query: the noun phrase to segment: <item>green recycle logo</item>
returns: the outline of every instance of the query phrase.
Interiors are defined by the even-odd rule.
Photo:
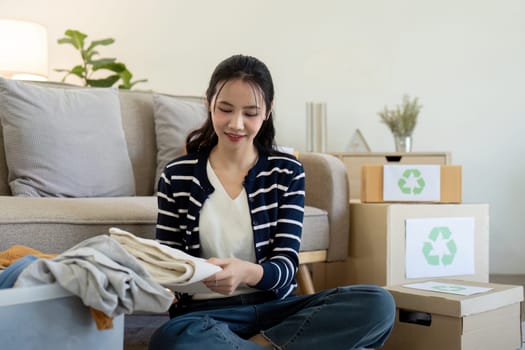
[[[402,178],[398,179],[398,186],[402,193],[407,194],[414,194],[416,195],[422,193],[425,186],[425,181],[421,176],[421,172],[417,169],[406,169],[403,174]],[[416,183],[413,187],[408,185],[412,174]]]
[[[450,238],[452,234],[449,228],[445,226],[441,227],[433,227],[428,237],[430,241],[424,243],[422,251],[425,258],[428,264],[434,266],[438,266],[441,264],[445,266],[451,265],[453,261],[457,251],[457,247],[455,241]],[[446,241],[445,245],[449,252],[439,255],[434,252],[436,243],[440,239]]]
[[[435,285],[437,286],[432,286],[432,289],[445,292],[455,292],[465,290],[466,288],[461,286],[449,285]]]

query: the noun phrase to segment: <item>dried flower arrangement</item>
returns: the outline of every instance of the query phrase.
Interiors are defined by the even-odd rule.
[[[402,106],[398,105],[393,109],[388,109],[386,105],[383,111],[377,114],[381,117],[381,121],[386,124],[394,135],[394,136],[403,137],[411,136],[414,129],[417,123],[418,116],[422,106],[418,104],[418,98],[411,99],[408,95],[404,95]]]

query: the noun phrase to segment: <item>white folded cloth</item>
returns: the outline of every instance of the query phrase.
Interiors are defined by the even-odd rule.
[[[199,293],[208,293],[211,291],[200,281],[216,273],[222,269],[218,266],[210,263],[204,259],[192,256],[180,250],[161,244],[155,240],[140,238],[129,232],[116,228],[111,228],[109,231],[111,237],[121,244],[130,254],[137,258],[156,281],[162,285],[175,291],[192,294]]]

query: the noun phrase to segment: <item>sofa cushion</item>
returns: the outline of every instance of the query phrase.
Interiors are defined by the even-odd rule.
[[[156,198],[152,196],[141,196],[97,198],[37,198],[0,196],[0,205],[2,212],[0,219],[0,251],[6,249],[15,244],[28,246],[46,253],[60,253],[80,242],[91,237],[102,234],[108,234],[109,227],[118,227],[124,230],[149,238],[154,236],[157,206]]]
[[[305,206],[305,210],[303,224],[303,229],[300,250],[301,251],[324,250],[329,248],[329,226],[328,213],[324,210],[309,206]]]
[[[0,122],[0,196],[7,195],[11,195],[11,192],[9,188],[8,180],[7,176],[8,172],[5,157],[5,153],[3,137],[3,131]]]
[[[0,251],[6,249],[15,244],[25,245],[47,253],[60,253],[70,248],[81,241],[99,234],[108,234],[109,227],[117,227],[144,238],[154,239],[157,214],[157,201],[155,196],[116,197],[112,198],[33,198],[0,196],[0,205],[2,212],[0,219]],[[329,244],[329,230],[327,212],[316,208],[306,206],[301,251],[327,249]]]
[[[133,173],[128,153],[121,121],[119,96],[117,89],[66,89],[37,86],[0,78],[0,119],[2,124],[9,185],[13,195],[40,197],[87,197],[135,195],[135,188]]]
[[[153,101],[151,92],[128,90],[120,90],[119,92],[122,117],[122,122],[126,139],[128,151],[134,174],[136,195],[141,196],[149,196],[153,195],[154,182],[156,183],[155,175],[157,160],[157,150],[153,112]]]
[[[184,154],[185,150],[186,137],[192,131],[200,127],[207,118],[207,110],[204,102],[193,102],[172,96],[157,94],[153,95],[155,129],[156,133],[157,153],[157,158],[156,179],[158,180],[167,163]],[[157,183],[155,180],[154,191],[156,193]]]

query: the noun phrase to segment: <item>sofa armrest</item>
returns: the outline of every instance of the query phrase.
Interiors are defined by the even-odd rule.
[[[327,211],[330,227],[330,235],[327,261],[335,261],[346,260],[348,253],[349,227],[349,187],[347,174],[343,163],[337,157],[327,154],[306,152],[304,153],[299,153],[299,159],[304,166],[306,179],[306,185],[305,205],[316,207]]]

